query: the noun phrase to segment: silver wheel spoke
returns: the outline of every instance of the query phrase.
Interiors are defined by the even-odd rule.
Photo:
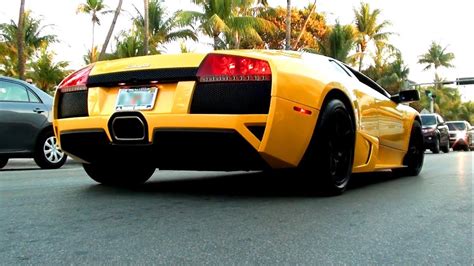
[[[43,152],[45,156],[46,159],[51,163],[57,163],[63,159],[64,155],[64,153],[60,150],[55,137],[53,136],[46,139],[46,140],[43,147]]]

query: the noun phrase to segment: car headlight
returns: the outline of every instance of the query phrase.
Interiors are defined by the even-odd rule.
[[[464,139],[466,137],[466,133],[464,132],[457,132],[456,134],[456,138],[459,139]]]
[[[426,128],[421,130],[423,131],[421,132],[426,133],[432,133],[436,130],[433,128]]]

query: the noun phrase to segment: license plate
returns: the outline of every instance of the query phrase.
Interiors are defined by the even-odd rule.
[[[119,91],[115,108],[116,111],[122,111],[145,110],[149,110],[153,109],[156,97],[158,90],[156,87],[145,87],[143,88],[134,88],[120,89]]]

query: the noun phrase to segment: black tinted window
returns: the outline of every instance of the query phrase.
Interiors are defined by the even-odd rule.
[[[462,122],[449,122],[447,123],[449,130],[454,131],[459,131],[466,130],[466,124]]]
[[[435,125],[437,124],[436,119],[434,115],[424,115],[422,116],[421,117],[422,125]]]
[[[390,94],[387,92],[379,85],[363,74],[346,65],[345,65],[347,69],[349,69],[356,78],[362,83],[373,89],[378,92],[387,97],[390,98]]]
[[[351,77],[349,73],[347,71],[334,61],[333,60],[329,60],[331,65],[333,68],[335,70],[342,75]]]

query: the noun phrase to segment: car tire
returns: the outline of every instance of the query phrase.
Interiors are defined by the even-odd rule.
[[[38,139],[34,153],[34,160],[37,165],[41,168],[46,169],[55,169],[59,168],[64,165],[67,159],[67,155],[59,149],[56,138],[52,131],[47,131],[41,135]]]
[[[400,176],[417,176],[421,171],[423,165],[424,157],[423,139],[422,128],[419,122],[415,120],[412,127],[408,149],[407,153],[403,160],[403,164],[407,167],[394,169],[392,171],[396,174]]]
[[[314,185],[325,194],[330,196],[342,194],[347,187],[352,171],[354,157],[355,135],[355,130],[352,117],[343,102],[337,99],[332,99],[324,107],[319,116],[318,121],[308,148],[298,168],[301,175],[310,183],[311,187]]]
[[[6,166],[9,160],[9,158],[2,158],[4,157],[0,158],[0,169],[1,169]]]
[[[450,149],[449,140],[446,145],[441,148],[441,149],[443,152],[444,153],[449,153]]]
[[[434,145],[432,149],[431,150],[433,153],[438,154],[440,151],[440,141],[439,137],[436,137]]]
[[[115,165],[84,164],[83,163],[83,168],[90,178],[99,183],[104,185],[115,186],[122,186],[126,187],[139,185],[144,183],[152,176],[155,171],[155,167],[146,166],[142,166],[138,165],[131,168],[122,167]]]
[[[470,151],[470,149],[468,145],[465,145],[463,149],[465,151]]]

